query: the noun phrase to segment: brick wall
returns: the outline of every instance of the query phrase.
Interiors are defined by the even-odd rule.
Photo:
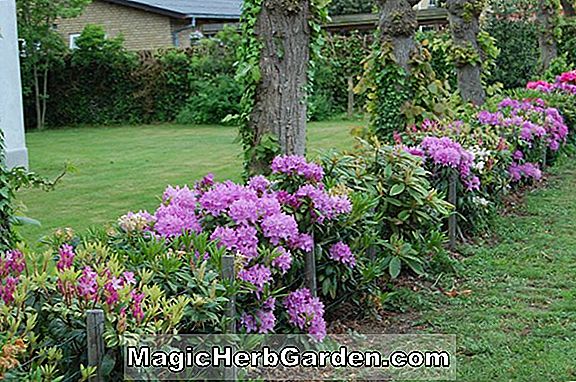
[[[128,7],[113,4],[98,0],[94,0],[87,6],[82,15],[76,18],[60,20],[57,24],[57,31],[63,36],[68,46],[70,34],[81,33],[85,25],[90,24],[102,25],[110,38],[122,34],[125,41],[125,47],[130,50],[143,50],[173,47],[171,19],[169,17]]]

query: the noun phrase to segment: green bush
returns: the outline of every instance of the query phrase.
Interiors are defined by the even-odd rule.
[[[404,267],[418,274],[424,273],[431,257],[442,251],[444,237],[441,232],[442,222],[448,215],[451,209],[450,205],[439,196],[428,180],[429,175],[422,167],[420,159],[413,156],[396,147],[382,145],[377,140],[370,143],[361,140],[358,151],[343,155],[333,153],[323,157],[323,165],[326,170],[326,178],[336,183],[342,184],[355,193],[358,198],[364,199],[368,206],[354,225],[362,230],[356,236],[360,242],[356,243],[355,251],[375,254],[374,260],[370,266],[384,271],[393,278],[397,277]],[[383,276],[379,272],[371,273]],[[355,199],[354,206],[359,203]]]
[[[496,40],[496,45],[500,50],[500,54],[496,62],[496,66],[489,81],[492,83],[500,82],[507,88],[524,87],[528,79],[532,78],[536,73],[538,66],[539,54],[537,28],[536,24],[532,21],[525,20],[499,19],[493,18],[487,24],[486,29]]]
[[[240,85],[230,75],[220,75],[212,79],[194,81],[191,86],[194,95],[188,99],[187,103],[176,117],[176,122],[182,124],[221,124],[224,118],[229,114],[233,115],[239,113],[239,106],[242,95],[242,90]]]

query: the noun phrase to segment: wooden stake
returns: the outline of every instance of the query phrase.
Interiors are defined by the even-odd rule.
[[[235,257],[229,254],[227,254],[222,257],[222,275],[223,279],[228,280],[231,286],[234,285],[236,276],[235,273]],[[229,320],[227,334],[236,334],[236,298],[234,292],[229,296],[229,300],[226,314]],[[224,369],[224,380],[229,381],[236,381],[237,377],[237,371],[235,367]],[[236,346],[232,346],[234,352]]]
[[[99,309],[95,310],[87,310],[86,315],[87,341],[88,362],[88,366],[96,366],[96,375],[88,380],[91,382],[103,382],[104,380],[102,365],[102,361],[104,356],[105,350],[103,337],[104,331],[104,312]]]
[[[305,254],[305,278],[306,286],[311,292],[312,296],[317,297],[317,286],[315,254],[316,249],[316,245],[314,245],[313,249]]]
[[[456,246],[457,217],[457,193],[458,175],[456,172],[452,172],[449,182],[449,190],[448,201],[454,206],[454,210],[449,217],[448,225],[449,237],[449,244],[450,250],[454,251]]]
[[[354,77],[349,75],[348,80],[348,100],[347,115],[349,119],[353,118],[354,112],[354,102],[355,104],[354,95]]]
[[[223,279],[228,280],[232,286],[235,281],[235,260],[234,256],[227,254],[222,257],[222,275]],[[236,301],[235,294],[232,294],[229,298],[227,309],[227,315],[230,320],[228,328],[228,334],[236,334]]]

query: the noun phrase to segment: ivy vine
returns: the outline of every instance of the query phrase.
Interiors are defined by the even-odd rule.
[[[256,134],[249,124],[250,117],[255,106],[256,92],[261,79],[261,75],[259,66],[262,48],[262,43],[256,34],[256,26],[258,19],[266,0],[244,0],[243,9],[240,22],[242,35],[241,43],[238,51],[237,80],[243,85],[244,91],[240,105],[240,114],[238,115],[239,137],[242,144],[244,156],[244,177],[249,176],[251,171],[249,164],[254,163],[269,163],[273,157],[281,151],[276,137],[270,134],[263,136],[256,142]],[[310,50],[310,59],[308,71],[308,83],[306,87],[307,93],[311,94],[315,70],[315,64],[321,56],[324,40],[322,25],[328,18],[328,10],[327,6],[330,0],[310,0],[310,13],[309,24],[311,33]],[[302,2],[298,0],[284,0],[280,5],[289,12],[298,12]]]

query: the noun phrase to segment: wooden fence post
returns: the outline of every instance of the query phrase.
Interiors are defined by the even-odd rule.
[[[354,95],[354,77],[349,75],[348,80],[348,101],[347,112],[347,116],[349,119],[353,118],[354,112],[354,102],[355,104]]]
[[[449,237],[449,244],[450,250],[454,250],[456,246],[457,217],[457,196],[458,174],[454,171],[451,172],[449,183],[448,200],[450,204],[454,205],[454,210],[449,217],[448,225]]]
[[[88,366],[93,366],[97,367],[95,376],[90,378],[90,382],[103,382],[104,378],[102,372],[102,361],[104,356],[105,350],[103,337],[104,331],[104,314],[103,310],[97,309],[95,310],[87,310],[86,315],[87,342]]]
[[[316,258],[315,254],[317,246],[314,244],[311,251],[305,253],[305,278],[306,286],[310,291],[312,296],[317,297],[317,289],[316,266]],[[314,235],[312,235],[313,241],[314,243]]]
[[[231,255],[227,254],[222,257],[222,275],[223,279],[227,280],[233,285],[235,281],[235,258]],[[227,308],[227,315],[230,320],[228,327],[228,334],[236,334],[236,298],[234,293],[233,295],[229,296],[229,300]]]
[[[547,147],[545,143],[542,148],[542,169],[541,167],[542,172],[544,172],[546,168],[547,164]]]
[[[227,254],[222,257],[222,275],[223,279],[228,280],[233,287],[236,278],[235,269],[235,257],[229,254]],[[237,329],[236,326],[236,297],[234,293],[232,295],[228,296],[229,300],[226,314],[230,321],[228,325],[227,334],[231,335],[236,334]],[[224,369],[224,380],[229,381],[236,381],[237,377],[237,372],[235,367]],[[233,345],[233,353],[235,350],[235,346]]]

